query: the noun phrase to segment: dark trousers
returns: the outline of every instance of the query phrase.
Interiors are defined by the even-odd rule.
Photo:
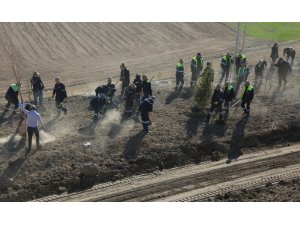
[[[229,111],[229,103],[230,101],[225,100],[224,103],[224,109],[227,111]]]
[[[176,74],[176,90],[181,90],[184,84],[184,82],[183,75],[180,75]]]
[[[216,104],[211,104],[211,106],[209,110],[208,117],[209,119],[210,117],[213,113],[216,108],[217,108],[219,116],[219,119],[222,119],[222,113],[221,115],[222,111],[222,102],[221,104],[220,103]]]
[[[36,142],[38,149],[40,145],[39,140],[39,132],[38,127],[27,127],[28,139],[28,148],[31,149],[32,143],[32,138],[34,133],[36,137]]]
[[[134,103],[134,99],[129,99],[131,100],[126,100],[125,105],[125,109],[124,113],[126,117],[131,117]]]
[[[201,71],[199,70],[195,70],[197,71],[192,71],[191,80],[190,84],[191,86],[195,85],[201,73]]]
[[[141,118],[143,126],[144,131],[147,132],[149,131],[149,121],[150,123],[149,118],[149,114],[150,113],[141,111]]]
[[[250,101],[242,100],[241,106],[246,113],[249,114],[250,110]],[[246,104],[246,108],[245,106]]]
[[[227,67],[223,69],[222,67],[221,79],[220,77],[220,82],[221,84],[225,76],[225,81],[228,80],[229,75],[230,71],[230,67]]]
[[[14,110],[18,109],[18,106],[19,102],[17,98],[17,100],[13,99],[10,98],[6,96],[7,97],[5,97],[8,102],[6,105],[6,109],[9,109],[10,105],[13,104],[15,105]]]
[[[123,80],[122,83],[121,92],[121,96],[123,96],[126,90],[129,85],[129,81],[127,80]]]
[[[279,81],[279,87],[281,87],[282,79],[284,81],[284,85],[286,85],[287,81],[286,79],[287,75],[283,74],[284,75],[278,75]]]
[[[58,101],[56,99],[56,108],[59,113],[61,109],[64,113],[65,112],[67,111],[67,110],[64,104],[62,103],[64,102]]]

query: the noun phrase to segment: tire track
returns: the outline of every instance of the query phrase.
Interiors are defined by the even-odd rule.
[[[94,186],[92,189],[78,193],[65,194],[61,195],[57,195],[35,200],[38,201],[150,201],[177,200],[185,201],[189,199],[193,200],[196,192],[196,199],[201,199],[200,197],[210,191],[212,194],[220,189],[212,190],[208,188],[216,185],[222,189],[227,190],[231,188],[228,182],[239,181],[247,182],[243,185],[262,183],[266,179],[280,179],[283,177],[298,176],[300,172],[299,166],[300,148],[300,144],[297,145],[259,153],[255,153],[247,155],[231,164],[225,164],[224,161],[220,162],[208,163],[197,165],[187,166],[166,171],[162,173],[155,173],[147,175],[136,176],[115,182],[110,182]],[[258,181],[247,180],[247,177],[251,177],[258,175]],[[192,190],[187,197],[181,194]],[[201,195],[199,194],[199,190],[205,190],[206,187],[208,192],[202,191]],[[259,178],[258,173],[265,174]],[[280,177],[274,175],[282,174]]]

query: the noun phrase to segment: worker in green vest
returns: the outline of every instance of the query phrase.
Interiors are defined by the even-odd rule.
[[[180,58],[179,63],[176,64],[176,91],[181,91],[184,84],[184,66],[183,62],[184,63],[183,59],[181,59]]]
[[[196,54],[198,55],[197,56],[192,58],[191,63],[191,73],[192,71],[190,86],[191,86],[195,85],[198,79],[198,78],[201,74],[203,67],[203,59],[200,52]]]
[[[247,80],[249,73],[249,69],[246,65],[246,63],[241,63],[241,67],[240,67],[238,72],[236,81],[236,85],[235,89],[236,93],[237,94],[239,90],[241,84]]]
[[[241,100],[242,98],[241,106],[243,109],[245,114],[248,116],[250,112],[250,105],[253,99],[254,95],[254,88],[251,86],[249,81],[247,79],[244,83],[242,94]]]

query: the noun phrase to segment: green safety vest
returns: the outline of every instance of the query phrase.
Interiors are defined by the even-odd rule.
[[[198,62],[197,57],[193,57],[193,59],[192,60],[196,62],[196,66],[198,66]],[[200,64],[202,67],[203,63],[203,59],[201,56],[200,60]]]
[[[11,88],[12,88],[14,92],[18,92],[20,90],[19,86],[15,84],[11,84]]]
[[[227,90],[230,91],[234,88],[233,87],[232,85],[229,85]]]
[[[254,88],[250,85],[246,87],[244,85],[243,89],[242,98],[244,94],[246,91],[252,91],[253,89]]]
[[[177,63],[176,66],[179,70],[181,68],[184,69],[184,65],[180,63]]]

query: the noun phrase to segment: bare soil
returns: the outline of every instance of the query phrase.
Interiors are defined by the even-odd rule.
[[[174,78],[166,79],[174,75],[174,65],[180,57],[191,58],[196,51],[194,46],[199,46],[206,58],[215,61],[216,75],[216,82],[219,78],[218,67],[221,54],[233,45],[231,30],[222,24],[174,24],[141,24],[142,28],[135,24],[9,24],[15,27],[15,31],[24,34],[34,28],[40,35],[39,41],[44,39],[49,28],[49,40],[32,47],[36,52],[31,52],[22,45],[21,50],[29,66],[32,62],[30,58],[37,59],[36,65],[49,88],[52,87],[53,75],[59,73],[65,82],[70,96],[67,103],[68,114],[56,117],[54,101],[45,99],[45,110],[40,110],[45,124],[45,132],[41,132],[43,150],[35,150],[25,157],[26,140],[18,136],[12,136],[17,126],[19,115],[12,115],[12,112],[2,113],[0,123],[0,201],[27,201],[54,194],[84,190],[98,183],[117,180],[131,176],[184,165],[226,159],[228,164],[246,154],[282,146],[292,145],[299,142],[300,132],[300,108],[299,65],[297,60],[292,73],[288,78],[288,88],[282,91],[278,90],[276,73],[268,72],[260,89],[256,93],[251,109],[251,115],[247,117],[243,116],[239,105],[231,110],[225,122],[221,124],[215,116],[210,123],[205,123],[207,111],[199,112],[193,110],[193,90],[188,87],[189,75],[186,76],[186,85],[181,94],[174,93]],[[108,73],[112,75],[118,73],[119,64],[124,61],[133,73],[142,71],[150,75],[155,74],[155,78],[152,82],[156,100],[152,117],[151,134],[146,136],[141,133],[142,127],[137,119],[122,120],[122,110],[111,110],[97,122],[92,119],[93,113],[88,109],[90,97],[98,83],[94,80],[103,79]],[[269,43],[255,40],[248,40],[245,50],[251,67],[259,59],[269,55]],[[1,75],[1,89],[4,94],[7,85],[13,78],[6,79],[6,75]],[[99,42],[95,38],[101,34],[114,40]],[[57,39],[62,39],[56,53],[54,49]],[[111,29],[117,29],[111,34],[116,34],[120,31],[123,35],[115,36],[110,34]],[[23,76],[29,78],[32,68],[26,67],[29,71]],[[286,45],[300,46],[299,42],[295,41]],[[19,36],[15,36],[14,42],[20,44]],[[32,45],[33,40],[26,36],[26,41]],[[239,201],[247,200],[247,196],[240,196]],[[133,36],[141,40],[136,45]],[[184,31],[178,36],[174,35],[182,29]],[[250,80],[255,79],[251,70]],[[152,44],[148,45],[150,33]],[[88,142],[92,144],[88,147],[83,146]],[[41,51],[48,42],[49,47]],[[42,59],[48,58],[48,64]],[[71,32],[65,34],[65,29]],[[110,43],[104,46],[100,43]],[[216,28],[207,30],[211,26]],[[0,106],[4,108],[4,101]]]

